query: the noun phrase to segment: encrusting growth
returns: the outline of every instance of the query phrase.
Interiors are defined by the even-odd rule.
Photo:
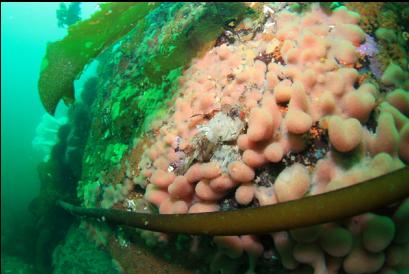
[[[248,258],[249,272],[254,270],[257,259],[267,251],[261,237],[255,234],[263,233],[273,241],[276,252],[286,270],[298,271],[307,265],[314,269],[314,273],[378,273],[402,269],[407,263],[399,257],[407,253],[409,241],[400,227],[407,227],[406,203],[402,204],[393,217],[367,212],[397,200],[386,198],[395,193],[395,199],[403,199],[407,186],[395,174],[408,177],[406,165],[409,161],[409,122],[408,71],[403,62],[390,62],[383,71],[368,72],[374,51],[371,45],[379,42],[386,43],[393,35],[387,30],[377,30],[376,41],[361,29],[359,14],[339,5],[329,13],[316,4],[298,14],[277,4],[258,4],[262,7],[259,21],[248,18],[239,23],[235,22],[222,34],[230,37],[194,59],[178,80],[178,88],[163,115],[150,124],[150,128],[144,136],[150,142],[135,142],[131,150],[140,151],[138,161],[128,163],[126,174],[141,189],[139,198],[158,209],[159,215],[143,216],[136,212],[110,213],[109,217],[120,224],[128,217],[128,225],[140,225],[141,219],[149,223],[144,227],[167,232],[220,235],[212,239],[218,248],[212,262],[214,268],[224,259],[239,263],[244,253]],[[382,187],[375,189],[376,177],[383,182]],[[389,186],[382,178],[391,178]],[[329,224],[336,218],[347,218]],[[301,229],[295,229],[306,225],[315,225]],[[124,201],[135,201],[130,196]],[[117,196],[101,195],[110,198]]]

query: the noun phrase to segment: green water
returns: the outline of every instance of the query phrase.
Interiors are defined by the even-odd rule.
[[[38,163],[42,161],[45,155],[33,147],[32,142],[36,135],[36,129],[45,113],[38,95],[37,85],[42,59],[45,54],[46,43],[63,38],[67,31],[65,27],[60,29],[57,25],[56,11],[61,3],[1,3],[1,220],[2,254],[2,271],[4,256],[15,256],[29,264],[33,264],[35,247],[32,238],[36,233],[34,225],[37,222],[29,211],[30,202],[39,193],[40,185],[37,170]],[[82,7],[82,17],[86,18],[96,10],[98,3],[84,3]],[[56,117],[66,116],[67,108],[64,104],[60,104],[57,110]],[[19,260],[8,259],[13,263]],[[77,85],[83,85],[81,79]]]

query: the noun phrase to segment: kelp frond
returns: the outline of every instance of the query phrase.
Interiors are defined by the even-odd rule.
[[[353,186],[318,195],[306,197],[301,199],[257,208],[250,208],[230,211],[192,214],[166,214],[160,215],[141,213],[111,209],[91,208],[82,208],[60,201],[60,205],[69,212],[81,216],[103,218],[110,223],[169,233],[182,233],[200,235],[235,235],[260,234],[293,229],[308,226],[334,221],[349,217],[380,208],[409,197],[409,166],[399,170],[361,183]]]

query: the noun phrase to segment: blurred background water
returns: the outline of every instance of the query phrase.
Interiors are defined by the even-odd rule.
[[[2,254],[3,250],[3,239],[20,239],[25,232],[23,228],[25,224],[30,224],[32,216],[28,211],[29,202],[39,193],[40,184],[36,168],[39,162],[43,160],[43,155],[33,148],[32,142],[36,135],[36,129],[45,112],[40,102],[37,85],[42,58],[44,58],[47,42],[59,40],[65,36],[67,29],[62,27],[58,27],[56,13],[61,3],[1,3],[1,220]],[[98,2],[92,3],[81,3],[81,18],[85,19],[98,9]],[[62,117],[66,115],[67,107],[63,104],[59,104],[55,117]],[[91,68],[77,81],[76,86],[81,84],[88,75],[93,73]]]

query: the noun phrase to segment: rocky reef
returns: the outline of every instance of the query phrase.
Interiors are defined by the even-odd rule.
[[[409,78],[407,36],[408,16],[394,4],[374,3],[367,4],[356,3],[324,5],[312,4],[260,3],[242,4],[162,3],[151,11],[137,27],[99,56],[96,99],[88,104],[89,131],[83,157],[72,153],[72,162],[82,162],[81,172],[75,174],[78,181],[75,198],[85,207],[101,207],[156,214],[182,214],[231,210],[275,204],[348,187],[407,166],[409,159]],[[408,270],[409,242],[409,199],[396,205],[343,220],[316,226],[262,235],[245,235],[208,237],[166,234],[135,229],[111,227],[102,222],[84,222],[92,238],[110,251],[125,273],[136,273],[138,266],[124,255],[144,247],[161,260],[161,268],[180,273],[197,271],[202,273],[404,273]],[[170,261],[177,262],[181,267],[172,268]],[[148,254],[140,259],[150,260]]]

